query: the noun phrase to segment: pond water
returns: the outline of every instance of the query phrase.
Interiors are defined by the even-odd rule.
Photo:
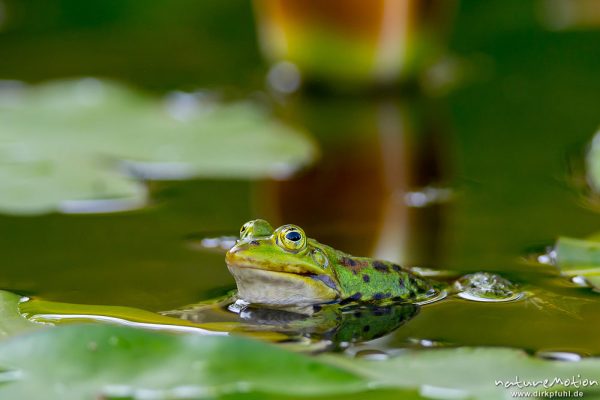
[[[352,351],[389,351],[406,347],[445,345],[510,346],[532,352],[571,352],[583,355],[599,355],[600,295],[560,277],[554,268],[531,262],[529,255],[552,245],[559,235],[583,237],[599,230],[600,215],[589,206],[576,175],[587,144],[599,124],[597,106],[600,102],[600,60],[580,55],[597,53],[598,34],[586,32],[552,33],[521,21],[503,22],[511,29],[479,36],[483,29],[468,25],[476,22],[476,5],[460,19],[455,48],[465,53],[464,62],[473,75],[446,96],[430,98],[413,94],[338,96],[310,92],[274,104],[282,119],[309,131],[322,148],[319,162],[291,179],[283,181],[206,180],[150,183],[152,203],[143,210],[107,215],[50,215],[35,217],[0,216],[0,247],[2,254],[0,288],[35,298],[66,303],[134,307],[158,313],[224,295],[236,286],[225,265],[222,252],[198,249],[198,238],[236,234],[244,221],[264,217],[275,226],[289,222],[302,226],[309,236],[351,254],[378,257],[406,265],[462,272],[487,271],[498,272],[531,294],[522,299],[505,303],[480,303],[452,297],[424,306],[396,330],[376,340],[356,345]],[[203,321],[237,321],[237,315],[208,310]]]

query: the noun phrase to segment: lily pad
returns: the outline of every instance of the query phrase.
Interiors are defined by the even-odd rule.
[[[420,350],[410,351],[384,361],[371,361],[360,359],[346,359],[338,357],[327,356],[327,361],[360,375],[381,386],[388,387],[392,386],[418,389],[421,395],[428,398],[443,399],[503,399],[514,398],[514,392],[525,392],[563,390],[582,391],[586,397],[600,394],[600,360],[591,358],[576,362],[552,361],[530,356],[521,350],[498,348],[457,348],[453,349]],[[531,386],[519,388],[519,381],[522,386],[529,382]],[[554,382],[555,378],[559,379],[563,382]]]
[[[586,159],[588,180],[593,190],[598,193],[600,192],[600,131],[596,133],[593,139],[589,150]]]
[[[43,330],[27,335],[22,335],[0,343],[0,366],[13,372],[13,379],[0,386],[0,398],[42,399],[147,398],[157,399],[176,398],[195,399],[214,398],[224,394],[256,392],[310,396],[360,392],[368,389],[367,381],[353,373],[303,355],[284,350],[262,342],[227,336],[177,335],[124,327],[100,325],[69,325]]]
[[[38,299],[28,299],[28,301],[15,301],[15,295],[4,291],[0,291],[0,316],[2,316],[2,296],[6,296],[6,305],[13,315],[19,315],[20,318],[8,318],[4,324],[8,330],[12,332],[14,323],[21,323],[25,319],[31,323],[54,325],[87,322],[95,322],[103,324],[112,324],[164,331],[165,332],[191,332],[206,335],[222,335],[237,334],[267,341],[283,341],[290,338],[286,335],[275,332],[249,330],[243,324],[236,322],[212,322],[198,323],[131,307],[99,305],[75,304],[49,301]]]
[[[386,360],[372,361],[336,355],[313,357],[292,352],[263,342],[232,336],[208,336],[188,334],[175,334],[109,325],[69,325],[38,331],[0,342],[0,377],[0,398],[57,399],[65,400],[90,398],[125,399],[147,398],[160,399],[280,399],[315,398],[323,399],[362,398],[391,399],[403,398],[507,399],[516,391],[575,390],[583,392],[586,397],[599,394],[600,361],[593,359],[571,362],[550,361],[530,356],[519,350],[495,348],[467,348],[408,351]]]
[[[39,323],[33,322],[25,318],[20,312],[19,305],[22,300],[21,296],[5,291],[0,291],[0,340],[7,338],[20,333],[43,327],[44,325]]]
[[[570,277],[583,277],[591,285],[597,289],[600,289],[600,241],[595,240],[597,236],[593,236],[586,240],[564,237],[559,238],[555,247],[557,265],[563,274]]]
[[[73,212],[114,211],[139,207],[146,203],[147,193],[143,180],[149,179],[162,180],[198,178],[284,178],[311,162],[316,155],[316,146],[307,136],[273,119],[265,110],[249,102],[222,104],[208,100],[197,94],[176,93],[165,100],[140,93],[115,83],[89,79],[45,83],[35,86],[8,85],[0,89],[0,212],[16,214],[34,214],[54,211]]]

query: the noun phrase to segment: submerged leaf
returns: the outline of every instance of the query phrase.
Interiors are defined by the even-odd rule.
[[[200,100],[199,95],[177,94],[166,105],[161,101],[114,84],[93,79],[78,80],[48,83],[34,87],[0,88],[0,212],[23,214],[55,211],[74,212],[112,211],[139,207],[145,203],[146,191],[140,179],[184,179],[201,177],[244,178],[284,177],[311,162],[316,152],[314,144],[304,135],[272,119],[261,109],[249,103],[240,103],[225,105]]]
[[[22,313],[29,321],[54,325],[86,322],[106,323],[141,328],[159,330],[167,332],[189,332],[207,335],[220,335],[237,334],[269,341],[282,341],[288,339],[288,336],[275,332],[250,330],[239,322],[210,322],[198,323],[179,318],[173,317],[131,307],[64,303],[37,299],[32,299],[19,304],[18,312]],[[5,293],[11,294],[0,290],[0,294]],[[3,316],[0,308],[0,319]]]

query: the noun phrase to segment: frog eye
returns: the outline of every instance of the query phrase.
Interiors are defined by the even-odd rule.
[[[252,221],[246,223],[241,227],[240,232],[240,238],[243,239],[248,236],[251,232],[251,229]]]
[[[294,225],[285,225],[280,228],[277,237],[277,241],[278,245],[288,251],[294,252],[298,252],[306,247],[306,237],[302,229]]]
[[[270,224],[266,221],[261,219],[257,219],[245,223],[240,230],[240,239],[244,239],[250,237],[256,237],[269,236],[273,233],[273,229]]]

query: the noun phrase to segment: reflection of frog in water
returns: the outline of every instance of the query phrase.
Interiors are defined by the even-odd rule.
[[[453,286],[429,279],[411,270],[390,262],[348,255],[307,237],[300,227],[293,225],[284,225],[274,230],[265,220],[255,220],[242,225],[239,241],[226,253],[226,262],[237,284],[237,301],[229,306],[229,310],[236,312],[247,328],[253,330],[269,330],[340,342],[354,342],[374,339],[394,330],[417,314],[420,305],[444,298],[448,291],[456,291],[458,295],[466,299],[482,301],[504,301],[519,298],[512,284],[499,276],[487,273],[479,273],[463,276]],[[168,313],[195,321],[199,307]]]
[[[310,316],[305,314],[286,310],[247,306],[239,310],[240,318],[247,323],[250,329],[254,328],[271,330],[292,335],[299,335],[320,340],[326,340],[336,344],[343,343],[361,342],[375,339],[393,331],[412,318],[418,313],[419,308],[416,304],[405,303],[381,306],[373,305],[358,305],[342,307],[325,307]]]

